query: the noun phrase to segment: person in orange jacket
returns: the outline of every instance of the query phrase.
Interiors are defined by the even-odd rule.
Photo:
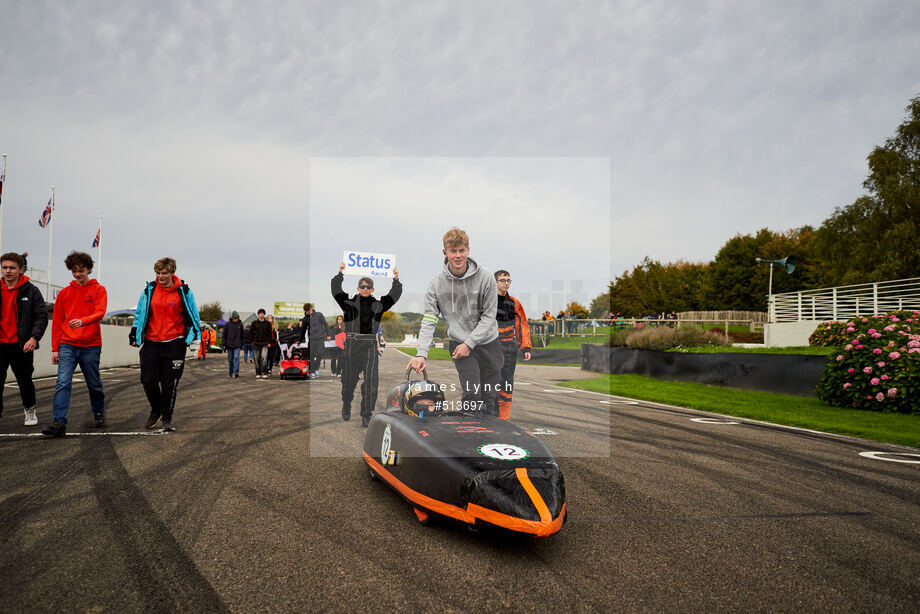
[[[207,350],[212,342],[212,338],[211,337],[212,333],[210,329],[202,327],[201,332],[201,338],[197,358],[198,360],[202,360],[206,359]]]
[[[506,420],[510,417],[514,376],[518,350],[523,353],[525,361],[530,361],[532,353],[532,344],[530,330],[526,315],[520,302],[509,294],[511,279],[510,273],[505,270],[498,270],[494,274],[497,283],[498,299],[496,317],[504,361],[500,376],[500,386],[498,394],[499,418]]]
[[[53,400],[53,422],[41,432],[49,437],[60,437],[66,434],[67,418],[71,396],[73,375],[77,365],[79,365],[88,389],[95,427],[103,427],[105,423],[105,396],[100,374],[100,361],[102,340],[100,323],[107,309],[107,290],[96,280],[90,278],[94,263],[89,253],[73,251],[65,260],[65,265],[72,273],[73,281],[59,292],[54,308],[52,324],[52,363],[58,366],[57,380]]]

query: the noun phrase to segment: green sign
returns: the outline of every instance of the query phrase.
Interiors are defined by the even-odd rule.
[[[299,318],[304,316],[303,308],[304,302],[286,302],[280,301],[274,303],[274,316],[277,318]]]

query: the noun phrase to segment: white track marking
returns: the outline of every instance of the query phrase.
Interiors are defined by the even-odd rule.
[[[706,424],[723,425],[733,425],[740,424],[739,422],[727,420],[720,419],[706,418],[691,418],[690,420],[694,422],[702,423]]]
[[[878,451],[860,452],[860,456],[875,460],[893,462],[912,464],[920,464],[920,454]],[[912,457],[914,460],[891,458],[885,458],[880,455],[889,456],[897,456]]]

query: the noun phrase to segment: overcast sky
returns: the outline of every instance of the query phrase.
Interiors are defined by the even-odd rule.
[[[471,1],[461,2],[2,2],[0,25],[0,152],[9,155],[4,192],[2,250],[30,251],[30,266],[47,267],[48,233],[36,225],[53,183],[56,187],[52,275],[56,284],[70,282],[62,260],[71,249],[89,250],[100,216],[104,215],[102,272],[111,310],[133,306],[158,257],[170,254],[199,299],[248,312],[277,300],[314,300],[328,316],[336,312],[328,286],[345,249],[396,253],[406,294],[396,311],[417,311],[427,282],[442,264],[440,237],[453,224],[470,232],[472,256],[487,268],[511,270],[513,291],[533,317],[572,298],[590,302],[611,278],[643,259],[706,261],[734,234],[817,224],[861,194],[868,152],[893,134],[910,99],[920,93],[918,2],[556,2]],[[377,295],[387,292],[390,282],[378,279]]]

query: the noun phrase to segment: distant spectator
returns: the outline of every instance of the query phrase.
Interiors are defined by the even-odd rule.
[[[233,311],[230,317],[230,321],[225,324],[222,335],[222,346],[227,354],[229,371],[228,377],[235,378],[239,378],[240,356],[240,349],[243,345],[245,331],[238,312]]]
[[[254,359],[252,344],[251,342],[249,328],[244,326],[243,340],[243,344],[241,347],[242,362],[247,363],[252,363]]]
[[[257,313],[258,319],[251,324],[249,328],[250,336],[253,348],[256,376],[257,379],[268,379],[268,346],[272,338],[272,328],[270,323],[266,319],[266,310],[260,308]]]
[[[331,340],[329,327],[324,315],[320,312],[314,311],[312,303],[304,303],[304,317],[301,323],[301,339],[309,339],[309,366],[311,379],[317,378],[319,367],[325,352],[325,340]]]
[[[336,342],[336,347],[331,350],[331,368],[333,375],[341,377],[343,362],[343,356],[344,344],[346,333],[344,319],[343,315],[338,315],[332,328],[332,336]]]
[[[382,324],[378,324],[378,329],[376,335],[376,340],[377,352],[381,356],[386,345],[383,331]]]
[[[268,350],[268,372],[270,376],[274,365],[280,363],[280,352],[278,334],[278,329],[272,314],[266,314],[266,320],[270,322],[272,329],[272,339],[269,343]]]

